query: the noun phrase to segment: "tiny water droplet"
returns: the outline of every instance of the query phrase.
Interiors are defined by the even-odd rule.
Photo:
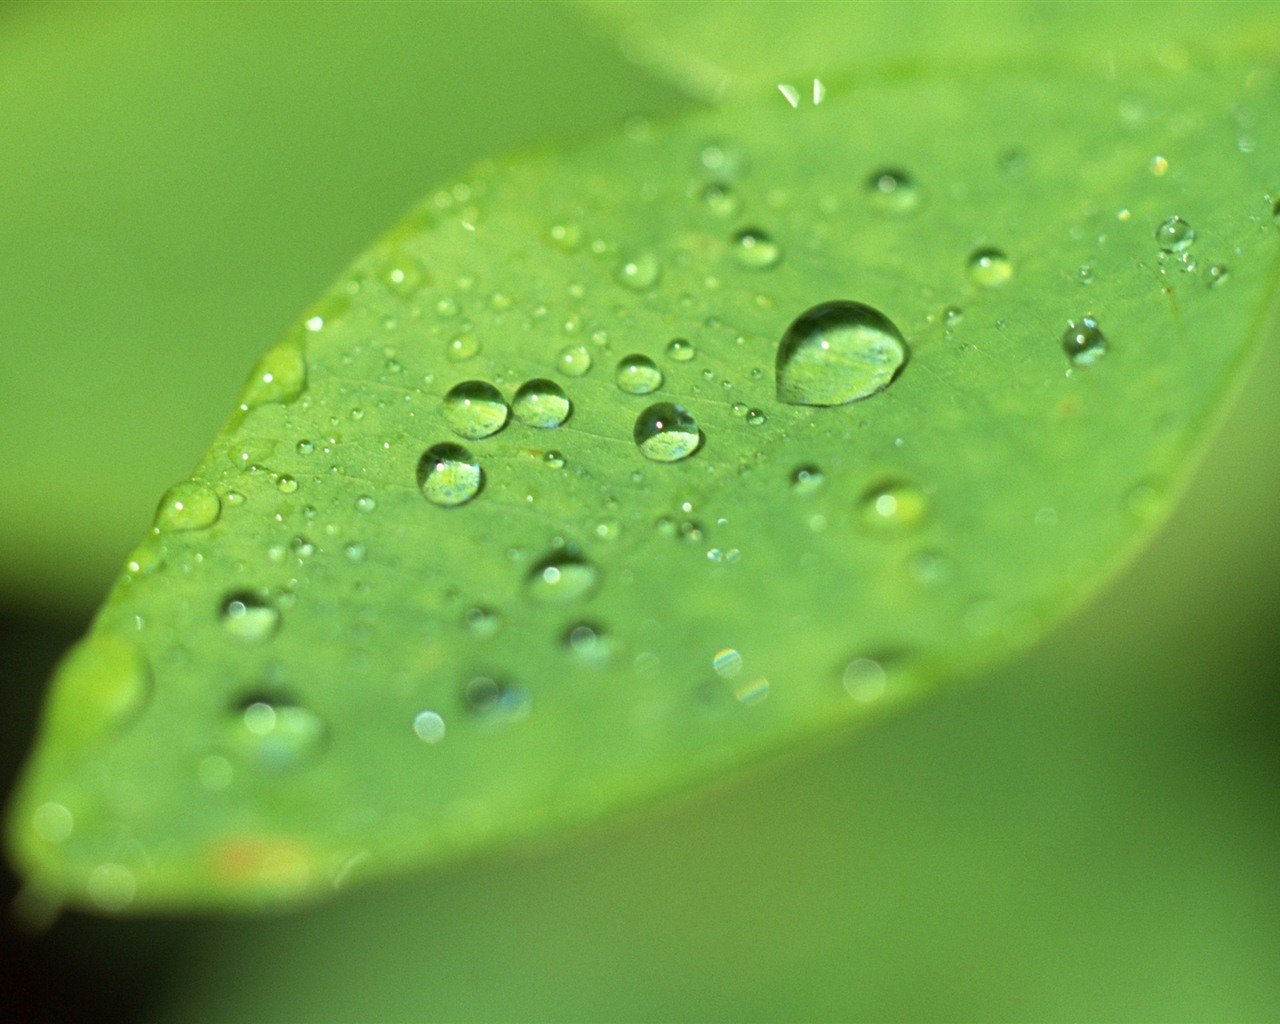
[[[468,710],[491,720],[516,721],[525,718],[529,713],[531,702],[529,695],[523,688],[505,683],[488,676],[476,676],[467,682],[463,690],[463,698]]]
[[[1206,273],[1206,285],[1210,288],[1215,288],[1225,283],[1229,277],[1229,268],[1219,262],[1208,266]]]
[[[464,612],[463,621],[467,629],[474,635],[480,637],[487,637],[495,635],[500,629],[502,624],[502,619],[498,612],[485,606],[472,606]]]
[[[733,678],[741,673],[743,666],[743,659],[741,655],[736,649],[728,648],[718,651],[712,658],[712,668],[718,676],[725,679]]]
[[[592,595],[600,584],[600,572],[595,565],[582,556],[570,551],[557,551],[536,563],[529,571],[526,578],[526,591],[531,597],[540,602],[550,604],[564,604],[586,599]]]
[[[249,641],[262,641],[273,635],[280,625],[281,616],[279,610],[260,594],[248,591],[229,594],[222,602],[219,613],[223,627],[231,635],[239,639]]]
[[[571,627],[564,635],[564,643],[574,655],[588,662],[599,663],[607,659],[610,653],[610,645],[607,633],[599,626],[591,623],[581,622]]]
[[[837,300],[816,305],[802,313],[788,328],[779,345],[776,364],[777,398],[783,402],[796,405],[833,406],[864,399],[884,389],[893,381],[907,359],[908,349],[900,331],[884,314],[869,306],[856,302]]]
[[[917,209],[921,204],[923,197],[922,191],[914,180],[907,172],[893,168],[881,168],[870,175],[866,183],[866,188],[875,206],[884,211],[897,214],[909,213]]]
[[[493,435],[504,427],[508,419],[510,410],[501,393],[494,385],[482,380],[468,380],[455,385],[445,396],[443,402],[444,417],[451,431],[472,441]]]
[[[543,463],[550,468],[557,469],[563,468],[567,461],[561,452],[554,450],[550,450],[545,452],[542,458]]]
[[[372,496],[366,495],[360,495],[355,502],[355,508],[362,513],[371,513],[376,507],[376,501]]]
[[[415,717],[413,721],[413,730],[416,736],[425,743],[435,745],[445,738],[446,726],[443,717],[433,710],[422,710]]]
[[[770,269],[780,262],[782,254],[780,246],[765,232],[757,228],[746,228],[736,233],[733,239],[733,250],[734,258],[740,266],[750,269],[759,270]]]
[[[876,660],[864,657],[852,660],[844,667],[841,680],[844,688],[851,698],[861,703],[869,703],[881,697],[885,693],[887,676],[884,667]]]
[[[203,482],[191,480],[174,485],[162,497],[156,516],[156,528],[163,530],[181,531],[204,529],[214,524],[219,518],[221,513],[221,501],[215,491]]]
[[[513,397],[512,410],[517,418],[526,425],[543,429],[557,428],[566,422],[572,412],[572,404],[563,389],[553,381],[541,377],[527,381],[519,388]]]
[[[288,494],[295,493],[298,489],[298,481],[292,476],[285,474],[281,474],[276,479],[276,487],[281,493]]]
[[[805,496],[815,493],[822,488],[825,481],[823,472],[818,466],[811,464],[805,464],[794,469],[790,475],[790,482],[793,493]]]
[[[749,408],[746,412],[745,416],[746,422],[750,425],[755,426],[762,425],[767,422],[767,416],[763,411],[757,408]]]
[[[439,507],[455,507],[466,503],[478,494],[483,484],[484,475],[481,466],[466,449],[453,443],[446,442],[430,447],[420,458],[417,468],[417,483],[426,499]]]
[[[1083,316],[1079,322],[1071,321],[1061,340],[1061,346],[1074,365],[1087,366],[1095,363],[1106,354],[1108,347],[1107,340],[1099,328],[1095,319],[1090,316]]]
[[[308,439],[301,439],[296,444],[295,449],[299,455],[309,455],[313,453],[315,449],[315,443]]]
[[[741,207],[740,199],[728,184],[714,182],[707,185],[703,190],[701,196],[703,202],[711,213],[719,217],[727,218],[735,215]]]
[[[702,438],[696,419],[683,407],[673,403],[666,402],[653,404],[640,413],[635,423],[633,434],[636,445],[645,457],[658,462],[676,462],[691,456],[700,446]]]
[[[367,549],[363,543],[353,541],[344,546],[344,554],[347,560],[355,564],[361,564],[366,560],[367,554]]]
[[[1195,240],[1195,233],[1191,225],[1178,216],[1171,216],[1161,223],[1156,229],[1155,238],[1161,250],[1167,253],[1181,253],[1187,250]]]
[[[259,361],[252,372],[241,398],[241,410],[247,412],[269,403],[287,404],[297,399],[306,387],[307,371],[304,347],[301,335],[294,335],[269,350]]]
[[[564,347],[559,353],[556,360],[556,367],[563,374],[570,377],[580,377],[586,374],[592,367],[592,357],[588,349],[580,345]]]
[[[995,287],[1005,284],[1013,275],[1013,266],[1010,260],[1002,250],[992,247],[984,247],[971,252],[967,265],[970,279],[976,284],[982,287]]]
[[[948,306],[944,311],[944,320],[947,325],[952,326],[960,323],[963,319],[963,310],[955,306]]]
[[[615,273],[616,279],[625,286],[635,291],[646,291],[657,285],[661,275],[661,264],[657,256],[649,251],[642,251],[624,260],[618,267]]]
[[[283,698],[267,696],[253,696],[240,702],[233,710],[230,726],[230,741],[234,750],[257,765],[270,770],[285,770],[301,768],[312,761],[323,751],[328,739],[328,729],[323,719],[310,709]]]
[[[862,518],[867,525],[877,529],[910,530],[921,524],[927,512],[927,501],[922,491],[914,485],[898,482],[890,482],[877,485],[865,493],[861,502]]]
[[[480,350],[480,342],[472,335],[459,335],[449,340],[446,346],[446,357],[453,362],[464,362],[478,355]]]
[[[636,395],[648,394],[661,388],[664,380],[663,375],[651,358],[642,354],[633,354],[624,357],[618,362],[614,379],[619,389],[626,393]]]
[[[668,343],[665,350],[667,357],[676,362],[689,362],[696,356],[696,349],[692,342],[683,338],[675,338]]]

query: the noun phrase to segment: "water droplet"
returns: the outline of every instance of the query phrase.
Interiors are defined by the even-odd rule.
[[[733,678],[741,673],[743,666],[743,660],[741,655],[737,650],[730,648],[719,650],[712,658],[712,668],[718,676],[725,679]]]
[[[563,604],[585,599],[593,595],[600,582],[600,573],[595,565],[583,557],[571,551],[557,551],[536,563],[530,570],[526,578],[526,590],[531,597],[543,603],[552,604]]]
[[[525,718],[529,713],[531,702],[528,694],[523,688],[505,683],[488,676],[477,676],[468,681],[463,690],[464,703],[472,712],[492,720],[516,721]]]
[[[750,408],[746,410],[745,419],[748,424],[754,426],[762,425],[767,422],[767,417],[763,411],[757,408]]]
[[[898,214],[908,213],[917,209],[921,204],[923,197],[922,191],[912,177],[904,171],[892,168],[882,168],[872,173],[867,180],[866,187],[876,207],[887,212]]]
[[[855,302],[838,300],[819,304],[802,313],[788,328],[779,345],[776,364],[777,396],[781,402],[798,405],[833,406],[864,399],[888,387],[907,360],[908,350],[900,330],[883,314],[870,306]]]
[[[592,368],[592,358],[590,353],[584,346],[567,346],[559,352],[556,362],[557,369],[566,376],[573,377],[580,377],[584,375]]]
[[[952,326],[960,323],[963,319],[963,310],[955,306],[948,306],[944,311],[944,319],[947,325]]]
[[[696,349],[692,342],[683,338],[675,338],[668,343],[665,350],[667,357],[676,362],[689,362],[696,356]]]
[[[545,452],[542,458],[543,463],[550,468],[556,469],[560,469],[564,467],[566,463],[566,459],[561,452],[554,450],[550,450]]]
[[[449,340],[446,346],[446,357],[453,362],[464,362],[478,355],[481,346],[477,338],[471,335],[459,335]]]
[[[327,743],[328,729],[322,718],[311,710],[287,699],[269,696],[253,696],[242,701],[233,711],[230,734],[232,748],[261,767],[273,770],[285,770],[303,767],[321,753]]]
[[[46,842],[56,844],[64,842],[71,834],[74,828],[74,818],[70,810],[63,804],[56,802],[46,802],[36,809],[32,817],[32,826],[38,837]]]
[[[219,614],[224,629],[231,635],[239,639],[249,641],[261,641],[273,635],[280,625],[281,617],[279,610],[258,593],[246,591],[229,594],[222,603]]]
[[[798,467],[792,471],[790,478],[791,488],[793,492],[799,495],[811,495],[821,489],[824,483],[824,476],[820,468],[811,464],[807,464]]]
[[[711,213],[720,217],[727,218],[735,215],[742,205],[739,198],[729,185],[722,183],[714,182],[707,185],[703,190],[701,196],[703,202]]]
[[[472,440],[488,437],[502,429],[506,424],[510,411],[500,391],[489,382],[478,380],[468,380],[455,385],[445,396],[443,402],[444,417],[450,429],[460,436]]]
[[[1012,263],[1003,251],[992,247],[984,247],[976,250],[969,255],[967,267],[970,279],[976,284],[983,287],[994,287],[1005,284],[1012,276],[1013,272]]]
[[[136,893],[137,883],[133,872],[123,865],[115,863],[104,863],[97,866],[91,871],[87,880],[87,888],[90,898],[98,909],[108,912],[118,912],[124,910],[132,903]]]
[[[909,530],[918,526],[923,520],[927,511],[927,501],[921,490],[913,485],[899,482],[888,482],[874,487],[864,494],[861,505],[863,521],[871,527],[879,529]]]
[[[869,703],[884,695],[886,684],[886,673],[884,667],[876,660],[864,657],[852,660],[844,668],[842,674],[842,685],[851,698],[861,703]]]
[[[608,636],[604,630],[595,624],[582,622],[574,625],[564,634],[564,642],[574,655],[588,662],[597,663],[605,661],[609,656],[611,647]]]
[[[315,449],[315,443],[308,439],[301,439],[296,444],[295,449],[299,455],[307,456],[313,453]]]
[[[648,406],[636,419],[633,435],[636,445],[644,456],[652,460],[662,462],[675,462],[691,456],[700,446],[702,438],[697,422],[685,408],[677,404],[664,402]]]
[[[345,545],[343,551],[347,560],[354,564],[361,564],[366,560],[367,554],[366,546],[362,543],[353,541]]]
[[[1062,347],[1074,365],[1091,366],[1107,353],[1108,344],[1095,319],[1090,316],[1083,316],[1079,322],[1071,321],[1061,340]]]
[[[360,495],[355,502],[355,508],[362,513],[371,513],[376,507],[376,501],[372,496],[366,495]]]
[[[738,264],[749,269],[760,270],[772,268],[780,262],[782,254],[780,247],[768,234],[757,228],[747,228],[736,233],[733,239],[733,254]]]
[[[1191,225],[1177,216],[1171,216],[1161,223],[1156,230],[1155,238],[1161,250],[1167,253],[1183,253],[1194,243],[1195,233]]]
[[[1223,264],[1216,263],[1209,266],[1206,271],[1206,285],[1211,288],[1215,288],[1225,283],[1229,277],[1229,268]]]
[[[538,378],[525,382],[513,396],[512,409],[517,418],[526,425],[544,429],[557,428],[567,421],[572,411],[572,405],[564,390],[557,384],[549,379]]]
[[[468,502],[478,494],[483,484],[484,474],[479,464],[467,450],[461,446],[447,442],[432,446],[421,456],[417,468],[417,482],[424,496],[435,505],[443,507],[456,507]]]
[[[657,284],[661,275],[661,264],[656,255],[648,250],[636,254],[625,260],[618,266],[615,276],[620,283],[633,290],[644,291],[651,289]]]
[[[434,745],[444,739],[446,731],[445,721],[441,715],[431,710],[422,710],[415,717],[413,721],[413,731],[419,739],[426,743]]]
[[[618,388],[626,393],[636,395],[648,394],[661,388],[664,380],[663,375],[651,358],[641,354],[634,354],[623,357],[617,364],[615,378]]]
[[[276,479],[276,487],[281,493],[288,494],[295,493],[298,489],[298,481],[292,476],[285,474],[281,474]]]
[[[192,480],[177,484],[167,490],[162,498],[156,514],[156,528],[163,530],[181,531],[204,529],[214,524],[221,515],[221,502],[216,492],[205,483]]]
[[[502,620],[500,615],[493,609],[483,606],[474,606],[469,608],[464,612],[463,621],[468,630],[477,637],[487,637],[495,635],[501,628]]]
[[[287,404],[297,399],[305,388],[307,375],[304,346],[301,335],[294,335],[269,350],[259,361],[252,372],[242,395],[240,409],[246,412],[269,403]]]

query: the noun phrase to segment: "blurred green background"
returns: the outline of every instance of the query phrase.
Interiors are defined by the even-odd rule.
[[[44,935],[5,930],[0,1020],[202,1021],[671,1020],[1280,1020],[1280,701],[1275,684],[1280,604],[1280,488],[1272,431],[1280,385],[1280,332],[1273,323],[1257,367],[1171,523],[1114,587],[1024,660],[876,728],[760,768],[663,808],[563,839],[369,889],[302,913],[268,919],[108,921],[69,914]],[[0,249],[1,447],[0,615],[9,710],[0,738],[6,781],[16,772],[53,659],[80,631],[168,485],[186,475],[227,414],[253,361],[354,256],[419,196],[483,156],[617,126],[627,114],[673,115],[690,103],[633,67],[566,8],[549,4],[6,4],[0,13]]]

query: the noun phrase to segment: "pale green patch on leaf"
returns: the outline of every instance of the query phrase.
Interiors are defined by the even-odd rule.
[[[1277,272],[1275,75],[1248,62],[1203,69],[1190,62],[1079,76],[1050,71],[867,82],[794,107],[782,98],[480,170],[428,199],[366,255],[256,368],[237,411],[180,496],[171,495],[85,641],[61,671],[40,745],[12,812],[10,842],[32,885],[51,897],[111,910],[283,903],[593,818],[902,704],[1027,644],[1093,591],[1159,519],[1268,311]],[[826,302],[861,304],[832,336],[795,341],[797,317]],[[1165,224],[1176,215],[1195,233],[1174,238]],[[634,376],[641,355],[660,373]]]

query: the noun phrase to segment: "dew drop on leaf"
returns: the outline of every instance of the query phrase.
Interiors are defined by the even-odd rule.
[[[478,637],[489,637],[497,633],[501,629],[502,619],[498,612],[486,606],[477,605],[469,608],[464,612],[463,619],[464,624],[471,633]]]
[[[624,357],[618,362],[615,374],[615,380],[619,389],[628,394],[637,395],[648,394],[661,388],[664,379],[663,375],[651,358],[642,354],[633,354]]]
[[[791,489],[795,494],[805,496],[815,493],[822,488],[824,481],[824,475],[818,466],[811,464],[805,464],[794,469],[790,476]]]
[[[1195,239],[1195,233],[1191,225],[1178,216],[1171,216],[1161,223],[1156,229],[1155,238],[1162,251],[1175,254],[1185,252],[1193,243]]]
[[[531,703],[528,693],[523,688],[505,683],[488,676],[477,676],[469,680],[463,690],[464,703],[471,712],[492,720],[518,720],[527,716]]]
[[[834,406],[863,399],[884,389],[893,381],[907,359],[908,349],[901,332],[883,313],[865,304],[850,301],[839,300],[818,304],[802,313],[788,328],[779,345],[776,363],[777,396],[780,401],[795,405]]]
[[[616,279],[625,286],[635,291],[646,291],[656,286],[661,275],[661,264],[655,253],[644,251],[624,259],[615,272]]]
[[[844,667],[841,678],[842,685],[851,698],[861,703],[868,703],[881,697],[885,691],[886,683],[886,673],[884,667],[874,659],[862,657],[852,660]]]
[[[479,493],[483,483],[483,470],[468,450],[457,444],[447,442],[433,445],[421,456],[417,468],[417,482],[424,496],[433,504],[443,507],[456,507],[469,501]]]
[[[733,254],[736,262],[744,268],[758,270],[770,269],[780,262],[782,254],[780,246],[765,232],[757,228],[747,228],[735,233],[733,240]]]
[[[559,353],[556,360],[556,368],[565,375],[571,377],[580,377],[584,375],[592,368],[592,358],[590,353],[585,347],[578,345],[564,347]]]
[[[1219,287],[1227,281],[1229,277],[1229,268],[1223,264],[1219,263],[1214,263],[1207,268],[1206,273],[1206,285],[1211,288]]]
[[[717,216],[727,218],[735,215],[740,208],[741,204],[737,195],[729,185],[722,183],[714,182],[707,185],[702,192],[702,201],[709,211]]]
[[[534,599],[542,603],[551,604],[570,603],[590,597],[600,585],[600,571],[594,564],[578,554],[568,551],[557,551],[536,563],[529,571],[526,578],[526,592]]]
[[[1062,347],[1074,365],[1091,366],[1107,353],[1108,342],[1092,316],[1083,316],[1079,322],[1071,321],[1061,340]]]
[[[983,247],[972,252],[968,259],[967,268],[970,279],[976,284],[982,287],[994,287],[1005,284],[1012,276],[1014,268],[1009,258],[1001,249],[990,247]]]
[[[273,770],[287,770],[303,767],[321,753],[327,742],[328,730],[323,719],[308,708],[287,700],[263,696],[256,696],[244,700],[233,710],[229,741],[233,750],[257,766]]]
[[[217,521],[221,513],[221,501],[215,491],[205,483],[192,480],[177,484],[170,488],[161,499],[156,516],[156,528],[163,530],[195,530],[208,528]]]
[[[575,656],[584,661],[597,664],[607,659],[609,652],[608,634],[600,627],[592,623],[580,622],[571,627],[564,635],[564,643]]]
[[[636,445],[645,457],[658,462],[675,462],[687,458],[697,450],[701,442],[701,434],[696,420],[684,407],[674,403],[665,402],[653,404],[641,412],[635,423],[633,434]]]
[[[517,418],[526,425],[542,429],[557,428],[567,421],[572,411],[572,404],[563,389],[553,381],[541,377],[524,382],[513,397],[512,410]]]
[[[864,494],[861,505],[862,520],[872,528],[890,530],[911,530],[922,522],[927,512],[927,501],[922,491],[914,485],[900,482],[891,482],[875,486]]]
[[[688,362],[694,359],[696,353],[696,349],[692,342],[683,338],[675,338],[668,343],[665,350],[667,357],[676,362]]]
[[[247,412],[268,403],[287,404],[297,399],[306,387],[307,371],[304,347],[301,336],[296,333],[268,351],[258,362],[251,374],[242,396],[240,408],[242,412]],[[318,317],[312,317],[313,321],[319,321],[319,326],[312,328],[308,320],[308,330],[319,330],[324,322]]]
[[[494,385],[482,380],[468,380],[455,385],[444,397],[443,410],[446,423],[453,432],[467,439],[474,440],[490,436],[502,429],[508,419],[510,410],[501,393]]]
[[[272,636],[279,627],[281,618],[280,611],[262,595],[249,591],[242,591],[228,595],[221,604],[219,615],[223,627],[229,635],[245,641],[262,641]]]
[[[894,168],[881,168],[872,173],[867,180],[866,188],[875,206],[884,211],[897,214],[909,213],[917,209],[921,204],[923,197],[921,190],[912,177],[905,171]]]

